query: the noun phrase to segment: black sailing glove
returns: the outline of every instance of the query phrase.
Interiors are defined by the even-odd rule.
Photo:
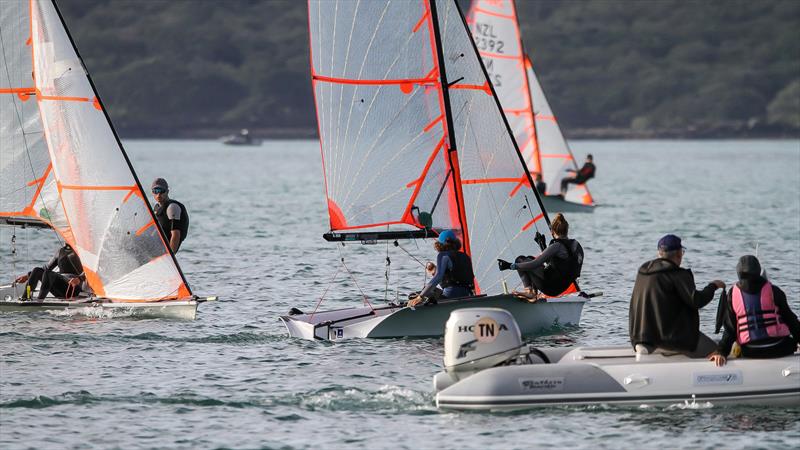
[[[542,252],[543,251],[544,251],[547,246],[546,240],[545,236],[537,231],[535,235],[534,240],[539,246]]]
[[[507,261],[500,259],[498,259],[498,267],[500,271],[510,270],[511,269],[511,265],[512,264]]]

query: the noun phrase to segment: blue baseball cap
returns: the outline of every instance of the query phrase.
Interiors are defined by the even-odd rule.
[[[672,234],[667,234],[661,238],[658,242],[658,249],[665,251],[672,251],[684,248],[681,243],[681,239],[679,237]]]
[[[457,238],[455,234],[452,230],[444,230],[439,234],[438,238],[438,242],[444,244],[447,240],[451,240],[453,241],[457,240]]]

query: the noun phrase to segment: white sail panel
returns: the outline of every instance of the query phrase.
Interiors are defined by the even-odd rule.
[[[433,214],[433,228],[453,228],[458,222],[453,219],[455,210],[452,185],[444,139],[444,114],[441,104],[428,2],[320,1],[311,0],[309,4],[309,21],[312,73],[331,230],[394,226],[417,228],[426,227],[419,221],[419,213]]]
[[[556,117],[551,109],[529,59],[526,59],[526,69],[533,102],[533,107],[544,181],[547,185],[548,195],[556,195],[560,193],[560,184],[562,179],[568,175],[567,170],[577,170],[578,166],[558,124]],[[584,185],[569,184],[565,200],[589,205],[594,203],[588,188]]]
[[[519,255],[535,255],[540,252],[533,239],[536,230],[546,235],[549,229],[544,212],[539,206],[536,194],[531,189],[526,166],[521,159],[484,71],[463,18],[455,3],[451,1],[436,0],[437,12],[453,119],[453,133],[456,142],[472,260],[478,286],[483,293],[497,293],[501,291],[501,280],[506,273],[498,271],[497,258],[512,259]]]
[[[31,37],[36,96],[53,172],[71,234],[64,236],[81,258],[89,283],[96,295],[132,301],[182,298],[191,294],[170,254],[129,165],[116,139],[54,5],[49,1],[32,1]]]
[[[25,218],[38,220],[59,228],[64,232],[66,225],[63,212],[51,173],[50,160],[35,95],[30,37],[30,0],[3,0],[0,17],[0,149],[0,218]]]
[[[473,0],[467,18],[475,43],[513,133],[516,141],[530,170],[535,173],[541,171],[541,167],[536,140],[530,93],[525,72],[525,58],[514,3],[510,0]]]

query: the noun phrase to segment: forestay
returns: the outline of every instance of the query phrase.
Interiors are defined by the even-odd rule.
[[[395,2],[310,0],[309,9],[312,72],[331,230],[394,226],[457,230],[472,257],[478,289],[485,293],[501,291],[501,276],[495,259],[538,253],[533,233],[548,231],[547,217],[530,185],[530,177],[474,46],[460,10],[452,0]]]
[[[54,4],[48,0],[3,0],[1,22],[3,59],[0,63],[0,89],[3,159],[0,165],[0,177],[3,181],[0,215],[29,217],[47,222],[73,247],[80,257],[90,286],[96,295],[114,300],[148,301],[189,297],[191,293],[158,227],[137,179],[114,132]]]
[[[469,20],[474,40],[490,76],[519,146],[531,171],[541,173],[551,195],[559,194],[561,180],[568,175],[566,169],[577,170],[577,165],[529,61],[524,51],[515,4],[512,0],[473,0],[469,14]],[[586,186],[570,184],[565,199],[574,202],[589,205],[593,204],[593,200]]]

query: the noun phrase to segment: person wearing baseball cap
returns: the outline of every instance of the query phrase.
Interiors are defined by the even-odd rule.
[[[188,234],[189,220],[188,212],[183,204],[175,200],[169,198],[169,186],[166,180],[162,178],[156,178],[151,185],[151,191],[155,199],[154,210],[155,217],[164,235],[166,243],[169,245],[173,253],[177,252]]]
[[[651,353],[657,348],[681,353],[693,358],[706,358],[717,349],[717,344],[699,330],[699,310],[713,300],[716,289],[725,289],[724,281],[716,280],[712,281],[701,290],[697,291],[692,271],[680,267],[685,250],[679,237],[669,233],[660,239],[657,246],[658,258],[645,263],[639,268],[630,301],[629,318],[629,333],[632,346],[640,353]]]
[[[460,250],[462,246],[460,241],[452,230],[445,230],[439,233],[438,239],[433,243],[437,253],[437,264],[427,263],[426,270],[433,276],[420,293],[409,300],[407,305],[412,307],[431,299],[435,299],[438,285],[442,288],[441,296],[447,298],[467,297],[474,294],[474,275],[470,257]]]

